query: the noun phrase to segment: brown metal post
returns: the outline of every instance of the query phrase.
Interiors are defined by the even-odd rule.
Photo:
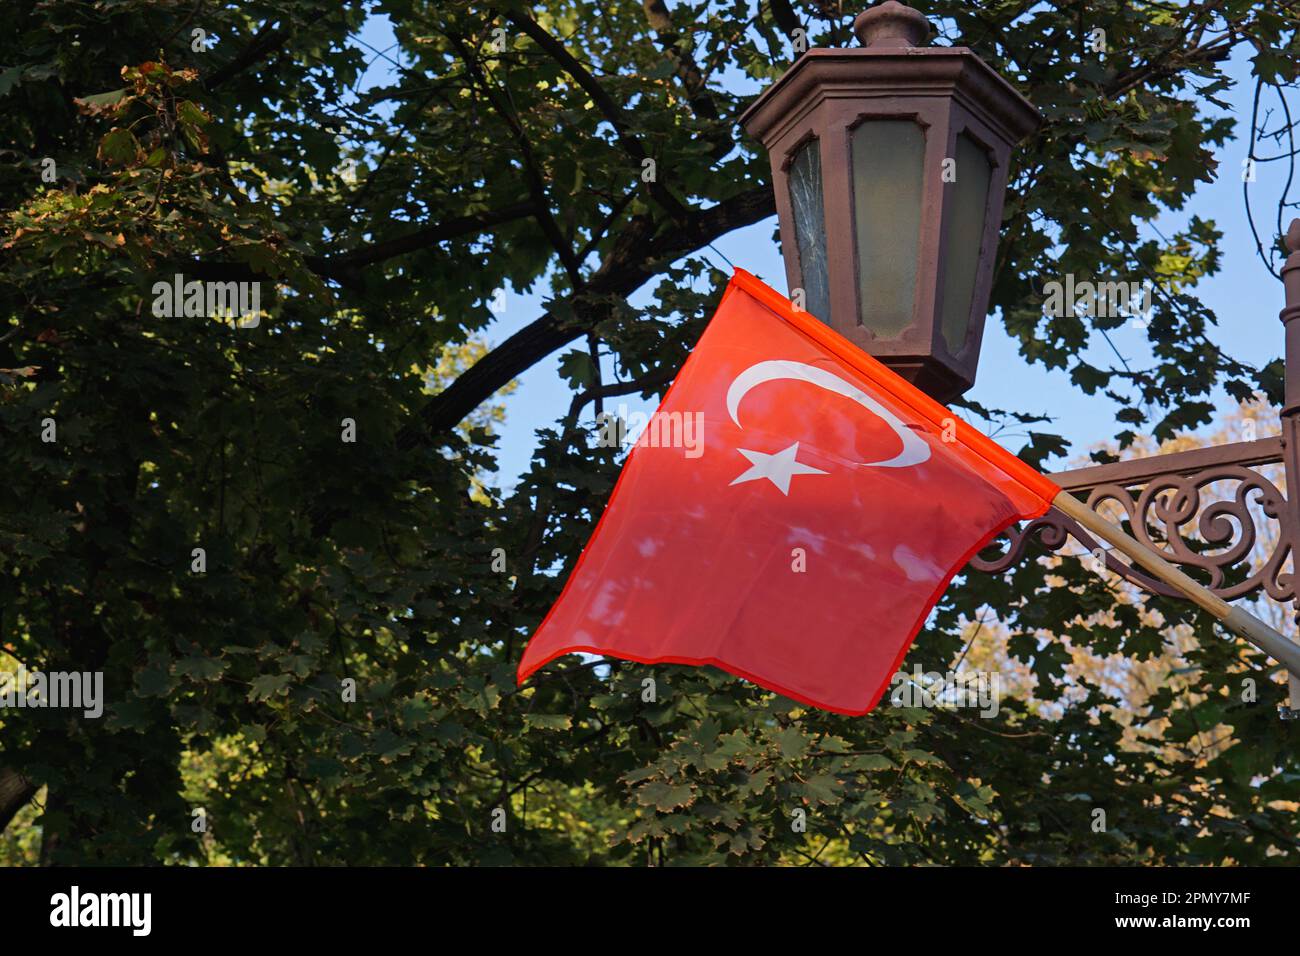
[[[1280,314],[1285,330],[1285,384],[1284,405],[1281,411],[1281,428],[1284,453],[1287,505],[1294,515],[1300,518],[1300,218],[1291,222],[1285,238],[1286,247],[1290,253],[1283,265],[1281,275],[1284,286],[1284,307]],[[1290,712],[1286,715],[1293,719],[1300,715],[1300,678],[1292,674],[1289,684]],[[1300,598],[1297,602],[1296,622],[1300,624]],[[1293,562],[1300,560],[1293,552]]]

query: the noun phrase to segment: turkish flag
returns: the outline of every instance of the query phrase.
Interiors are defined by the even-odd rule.
[[[519,682],[560,655],[581,651],[647,663],[711,664],[806,704],[856,716],[875,707],[925,619],[955,573],[1008,524],[1044,514],[1059,487],[750,274],[737,269],[711,322],[629,456],[604,513],[558,600],[531,639],[518,666]]]

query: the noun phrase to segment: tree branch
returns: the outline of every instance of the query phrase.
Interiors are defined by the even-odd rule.
[[[529,200],[481,213],[453,218],[394,238],[380,241],[330,256],[307,256],[304,261],[311,271],[324,278],[346,279],[354,277],[361,268],[463,236],[479,234],[493,227],[533,216],[535,205]],[[205,260],[190,260],[179,266],[189,278],[219,281],[253,281],[259,276],[246,264]]]
[[[538,169],[533,151],[511,100],[509,109],[498,98],[491,82],[459,37],[447,34],[470,73],[477,79],[490,103],[509,128],[519,149],[534,208],[533,212],[540,228],[556,252],[575,291],[583,289],[584,282],[581,272],[581,263],[559,229],[551,212],[545,184]],[[506,96],[510,100],[508,86]]]
[[[0,833],[4,830],[14,817],[36,794],[37,788],[19,773],[9,768],[0,768]]]
[[[664,0],[643,0],[642,4],[649,24],[654,31],[664,53],[674,65],[675,74],[686,91],[692,111],[701,118],[715,121],[719,118],[718,110],[706,87],[706,80],[691,53],[689,41],[677,32],[670,12]]]
[[[267,21],[259,30],[251,44],[227,64],[216,69],[204,82],[204,89],[211,92],[257,63],[267,55],[283,46],[291,36],[291,31],[288,26],[267,29],[272,21]]]
[[[509,12],[504,15],[557,62],[566,73],[591,97],[592,101],[613,127],[621,146],[639,165],[648,157],[643,146],[630,131],[624,113],[587,69],[572,56],[565,47],[525,13]],[[652,180],[646,184],[652,196],[674,221],[683,222],[690,217],[688,210],[658,180]]]
[[[340,273],[384,261],[391,258],[428,247],[444,241],[486,231],[492,227],[532,216],[536,204],[528,200],[478,214],[458,217],[416,230],[405,235],[327,257],[308,257],[307,262],[312,271],[324,277],[337,277]]]
[[[774,20],[787,39],[792,39],[795,31],[802,26],[788,0],[770,0],[769,7]]]
[[[405,448],[451,429],[491,395],[548,354],[583,335],[599,321],[602,311],[592,308],[590,298],[612,295],[626,298],[668,264],[696,250],[728,232],[774,215],[775,205],[772,190],[766,184],[736,195],[693,216],[690,230],[672,229],[652,237],[652,222],[639,216],[622,233],[616,247],[588,284],[587,295],[569,298],[566,303],[580,319],[564,324],[554,308],[507,339],[464,372],[420,411],[424,434],[409,425],[399,436],[399,446]]]

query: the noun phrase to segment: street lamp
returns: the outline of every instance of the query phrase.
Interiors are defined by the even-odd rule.
[[[967,47],[923,48],[930,26],[918,11],[890,0],[860,14],[853,25],[862,49],[810,49],[742,115],[741,123],[767,150],[771,164],[788,283],[793,301],[936,398],[945,403],[967,390],[974,382],[991,283],[1011,148],[1040,125],[1038,111]]]

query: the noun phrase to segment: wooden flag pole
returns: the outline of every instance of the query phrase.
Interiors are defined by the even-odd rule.
[[[1053,505],[1088,530],[1112,545],[1161,581],[1174,588],[1236,633],[1285,666],[1293,676],[1300,678],[1300,645],[1291,641],[1268,625],[1240,607],[1233,607],[1209,590],[1189,577],[1158,553],[1142,544],[1069,493],[1062,490],[1053,500]]]

